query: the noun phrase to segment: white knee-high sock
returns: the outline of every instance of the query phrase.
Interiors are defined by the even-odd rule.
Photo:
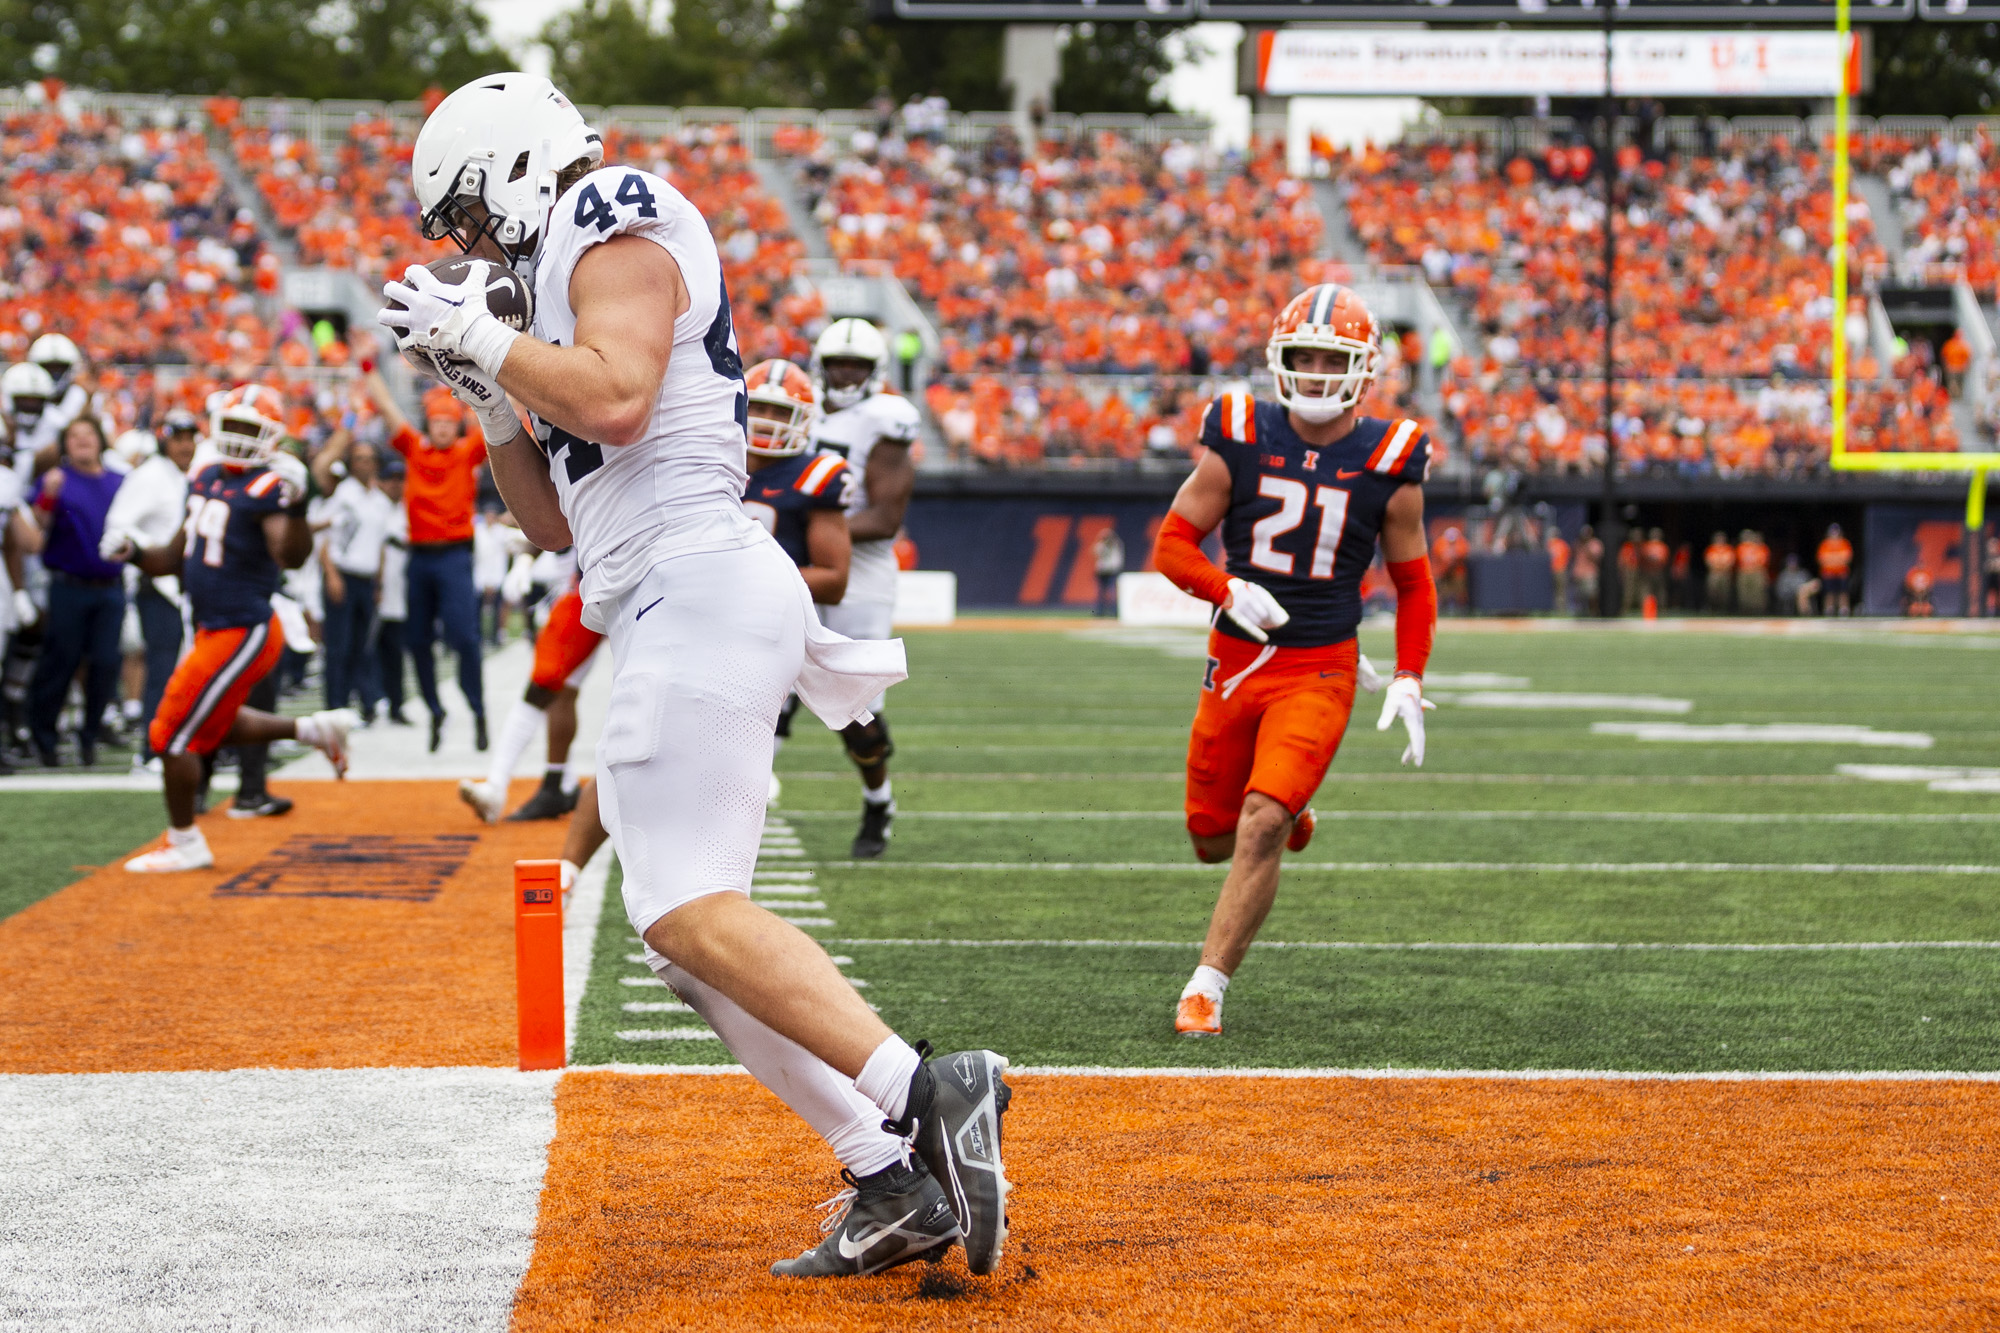
[[[513,704],[493,748],[487,781],[490,786],[505,789],[521,756],[533,742],[545,721],[546,711],[521,698]]]
[[[854,1083],[798,1045],[749,1015],[738,1005],[673,964],[655,965],[655,972],[714,1029],[741,1064],[825,1139],[842,1165],[857,1176],[867,1176],[906,1159],[906,1142],[882,1130],[883,1110],[855,1090]]]

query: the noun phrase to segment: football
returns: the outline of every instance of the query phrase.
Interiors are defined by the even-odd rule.
[[[533,299],[529,288],[519,275],[502,264],[470,256],[461,255],[432,262],[424,266],[442,282],[457,285],[471,277],[483,273],[487,308],[503,324],[517,332],[528,332],[533,316]],[[391,300],[386,309],[401,310],[406,308],[401,302]]]

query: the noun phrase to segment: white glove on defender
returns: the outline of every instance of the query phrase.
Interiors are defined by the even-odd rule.
[[[457,284],[447,284],[423,265],[411,265],[405,272],[403,282],[388,282],[382,290],[385,298],[402,303],[407,309],[380,311],[378,321],[395,335],[398,349],[407,356],[413,348],[427,353],[441,369],[447,361],[470,360],[490,379],[496,378],[518,333],[506,327],[487,310],[486,291],[490,261],[482,261],[466,269],[465,277]]]
[[[1289,614],[1268,589],[1239,578],[1230,578],[1227,585],[1231,594],[1230,600],[1222,610],[1253,639],[1260,643],[1268,643],[1267,629],[1282,628],[1289,620]]]
[[[41,612],[26,589],[16,589],[12,596],[15,624],[17,628],[25,629],[33,626],[40,620]]]
[[[518,605],[523,602],[532,588],[534,558],[526,553],[514,557],[500,587],[500,592],[504,602]]]
[[[1364,691],[1371,693],[1379,693],[1389,682],[1389,678],[1384,677],[1364,654],[1357,654],[1357,682]]]
[[[1389,683],[1377,727],[1378,732],[1387,730],[1398,717],[1404,722],[1409,740],[1400,762],[1421,767],[1425,757],[1425,735],[1423,711],[1436,709],[1436,704],[1422,698],[1421,682],[1414,676],[1399,675]]]
[[[308,490],[308,471],[306,466],[299,458],[288,452],[280,450],[272,455],[267,464],[268,469],[278,476],[280,484],[280,505],[289,509],[305,498]]]
[[[131,558],[135,551],[135,543],[133,538],[122,530],[107,527],[100,541],[98,552],[101,559],[111,562],[123,562]]]

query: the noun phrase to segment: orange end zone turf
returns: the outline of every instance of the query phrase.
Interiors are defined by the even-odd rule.
[[[219,861],[215,870],[143,877],[123,871],[123,858],[0,923],[0,1072],[38,1073],[288,1067],[515,1065],[514,913],[509,893],[516,859],[555,855],[563,832],[559,824],[480,825],[446,782],[295,783],[296,811],[278,820],[232,821],[218,813],[200,821]]]
[[[535,1252],[515,1305],[515,1329],[961,1329],[988,1321],[1016,1328],[1301,1328],[1351,1323],[1418,1328],[1838,1328],[1989,1327],[2000,1321],[2000,1267],[1991,1242],[2000,1214],[2000,1085],[1907,1082],[1785,1083],[1021,1077],[1007,1127],[1014,1210],[1008,1255],[993,1278],[971,1279],[960,1255],[866,1280],[806,1282],[769,1277],[768,1264],[819,1240],[812,1205],[839,1188],[831,1156],[778,1102],[742,1076],[637,1076],[588,1071],[562,1078]]]

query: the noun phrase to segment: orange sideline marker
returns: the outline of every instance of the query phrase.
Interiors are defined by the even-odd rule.
[[[562,1069],[566,1062],[560,861],[524,860],[515,862],[514,895],[516,917],[518,1044],[520,1070]]]

